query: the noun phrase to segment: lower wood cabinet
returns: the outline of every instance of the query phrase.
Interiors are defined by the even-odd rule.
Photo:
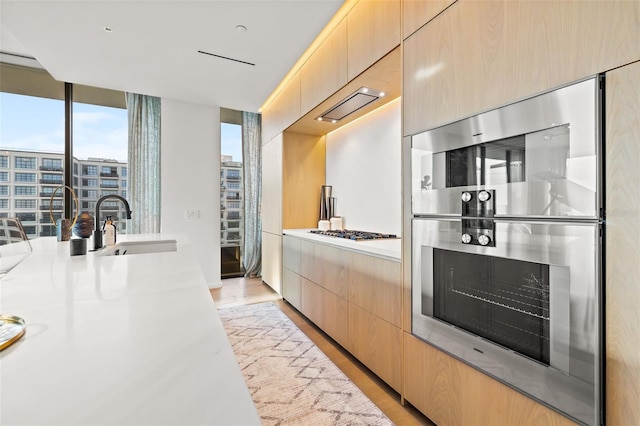
[[[402,368],[401,364],[402,334],[400,327],[401,301],[401,275],[399,262],[285,235],[283,240],[284,254],[283,265],[283,297],[319,327],[399,393],[402,387]]]
[[[575,425],[572,421],[516,391],[416,338],[410,334],[404,332],[404,376],[403,397],[438,425],[521,425]]]
[[[344,347],[348,344],[348,301],[344,299],[309,280],[301,276],[301,296],[302,304],[300,311],[337,342]]]
[[[295,272],[285,267],[283,269],[282,296],[286,300],[300,312],[302,309],[302,277]]]
[[[349,342],[347,349],[358,359],[389,385],[399,393],[401,393],[402,377],[401,351],[402,343],[402,331],[397,327],[352,303],[349,303]]]

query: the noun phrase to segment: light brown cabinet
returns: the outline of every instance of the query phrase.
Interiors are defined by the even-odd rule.
[[[300,98],[300,74],[298,71],[283,87],[276,97],[267,105],[262,113],[262,134],[263,144],[270,140],[301,117]]]
[[[636,23],[640,13],[640,3],[631,1],[589,3],[558,1],[531,1],[523,2],[458,0],[407,39],[404,44],[403,93],[403,129],[405,135],[410,135],[521,99],[640,59],[640,26]]]
[[[349,13],[347,17],[347,41],[348,81],[353,79],[400,44],[400,0],[373,1],[369,0],[360,0]]]
[[[343,346],[347,345],[349,332],[348,325],[348,304],[347,300],[342,298],[311,281],[301,276],[302,287],[301,288],[301,295],[302,305],[300,311],[337,342]]]
[[[400,394],[401,392],[402,370],[401,348],[402,344],[402,331],[397,327],[353,303],[349,303],[349,341],[346,347],[352,354]]]
[[[404,333],[404,398],[437,424],[444,425],[575,425],[572,421],[516,391],[423,342],[408,333]]]
[[[262,280],[281,294],[282,268],[282,228],[306,228],[315,227],[318,219],[320,186],[325,183],[325,136],[313,136],[284,132],[277,135],[262,147],[263,158],[262,167],[262,228],[263,232],[262,257],[263,269]]]
[[[607,262],[606,275],[606,400],[607,423],[614,425],[640,425],[640,351],[638,344],[640,337],[640,246],[636,237],[640,232],[640,196],[637,188],[640,177],[640,61],[606,74],[606,209],[606,234]]]
[[[336,91],[347,83],[347,23],[344,19],[323,42],[302,67],[300,71],[301,77],[300,81],[301,91],[301,113],[305,114]]]
[[[292,236],[284,235],[284,269],[283,297],[295,307],[298,297],[297,289],[300,285],[301,312],[397,391],[401,392],[402,369],[401,365],[402,331],[400,327],[401,301],[401,279],[399,262],[357,252]],[[292,270],[299,267],[299,274]]]
[[[405,39],[453,3],[456,0],[431,0],[427,1],[423,0],[402,0],[402,13],[403,39]]]

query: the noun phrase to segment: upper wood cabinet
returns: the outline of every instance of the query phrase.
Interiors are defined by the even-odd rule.
[[[301,113],[305,114],[336,91],[347,83],[347,24],[346,19],[339,24],[310,57],[300,70],[301,78],[300,82],[301,92]]]
[[[402,7],[403,31],[403,38],[404,40],[426,23],[435,17],[439,13],[440,13],[456,0],[402,0]]]
[[[348,81],[352,80],[366,69],[400,44],[400,0],[360,0],[347,16],[348,28],[347,34],[348,60]]]
[[[603,72],[640,59],[640,2],[626,1],[614,2],[518,1],[484,1],[458,0],[407,39],[404,44],[403,91],[403,130],[406,136],[457,120]]]
[[[262,112],[262,134],[263,144],[270,140],[294,122],[300,117],[300,73],[298,72],[293,76],[276,97]]]
[[[278,97],[279,108],[281,108],[281,128],[284,130],[297,120],[298,120],[301,115],[301,98],[300,77],[300,73],[298,72],[290,79],[288,83],[283,89]]]

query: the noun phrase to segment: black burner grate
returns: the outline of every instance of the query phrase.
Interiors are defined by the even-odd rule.
[[[387,234],[371,232],[351,230],[344,229],[342,230],[330,230],[326,231],[318,230],[311,230],[310,232],[315,234],[348,239],[356,241],[372,240],[379,239],[393,239],[398,237],[394,234]]]

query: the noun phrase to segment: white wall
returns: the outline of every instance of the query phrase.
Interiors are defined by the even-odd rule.
[[[326,184],[332,186],[332,194],[336,199],[336,215],[343,216],[344,228],[365,231],[401,234],[401,103],[398,99],[335,131],[328,134],[326,140]]]
[[[199,260],[202,271],[210,288],[221,287],[220,236],[220,195],[219,191],[220,173],[220,107],[193,104],[162,98],[161,137],[161,182],[162,186],[161,203],[161,228],[162,233],[184,234],[188,237]],[[186,209],[199,211],[199,219],[187,219],[185,213]]]

